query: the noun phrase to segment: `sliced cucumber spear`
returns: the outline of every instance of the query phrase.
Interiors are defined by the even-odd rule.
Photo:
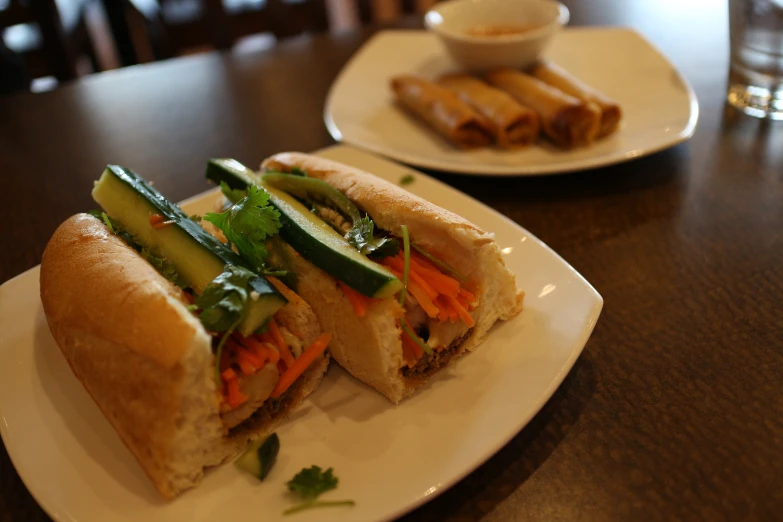
[[[260,480],[264,480],[275,463],[280,447],[279,437],[274,433],[262,441],[250,444],[236,462],[237,467],[251,474]]]
[[[117,221],[143,246],[155,254],[167,258],[174,266],[180,275],[197,294],[201,294],[204,288],[222,272],[227,263],[248,268],[240,256],[224,245],[191,219],[176,205],[168,200],[133,171],[117,166],[110,165],[106,169],[92,191],[93,198],[104,210],[110,218]],[[238,328],[243,335],[250,335],[288,301],[261,275],[250,280],[251,290],[258,293],[259,298],[251,303],[248,315]],[[172,224],[155,229],[149,221],[152,214],[160,214]]]
[[[270,195],[270,201],[281,214],[280,220],[281,228],[279,233],[282,239],[289,244],[304,258],[337,279],[366,296],[377,298],[386,298],[394,295],[402,289],[402,282],[387,269],[363,255],[328,224],[310,211],[293,196],[266,183],[259,180],[257,175],[234,160],[211,160],[207,169],[207,177],[217,183],[224,182],[232,189],[246,187],[251,183],[265,188]]]

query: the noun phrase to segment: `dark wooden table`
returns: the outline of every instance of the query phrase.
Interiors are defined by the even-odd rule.
[[[634,26],[664,51],[693,85],[702,111],[694,139],[672,149],[618,166],[561,176],[509,179],[472,178],[443,174],[437,176],[499,210],[549,244],[587,278],[605,297],[604,313],[575,368],[548,404],[510,444],[459,484],[406,518],[410,520],[781,520],[783,510],[783,125],[753,120],[724,107],[728,60],[727,7],[715,1],[572,1],[572,24],[617,24]],[[291,40],[268,53],[248,55],[211,54],[112,72],[81,80],[51,93],[0,99],[0,252],[0,282],[37,264],[49,235],[68,215],[91,208],[90,187],[107,161],[125,164],[152,178],[175,201],[202,191],[204,161],[211,156],[232,156],[251,165],[270,153],[287,149],[312,150],[332,143],[320,117],[327,90],[340,68],[373,32]],[[0,456],[0,520],[47,520],[18,478],[4,450]]]

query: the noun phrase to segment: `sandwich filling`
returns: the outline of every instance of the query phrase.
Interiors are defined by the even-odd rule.
[[[338,200],[331,195],[336,190],[323,181],[305,178],[301,172],[295,176],[268,172],[263,179],[296,195],[300,202],[371,260],[388,270],[403,283],[400,302],[404,309],[404,315],[400,322],[401,340],[405,365],[401,370],[404,375],[429,373],[443,366],[458,350],[459,346],[475,324],[470,314],[478,304],[473,292],[469,291],[467,279],[446,263],[403,238],[394,237],[388,232],[376,229],[370,216],[361,217],[359,210],[340,193]],[[362,318],[375,299],[358,291],[342,281],[338,274],[334,275],[358,317]],[[346,212],[346,204],[352,207]]]

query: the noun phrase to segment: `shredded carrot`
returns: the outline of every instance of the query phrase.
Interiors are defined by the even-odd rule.
[[[240,388],[238,379],[233,379],[226,382],[226,387],[227,391],[226,402],[232,409],[238,407],[249,399],[249,396],[243,394]]]
[[[266,276],[267,280],[284,296],[287,300],[296,304],[301,304],[304,302],[302,298],[292,290],[289,288],[277,278],[272,276]]]
[[[270,343],[264,343],[264,347],[269,357],[270,363],[277,364],[280,359],[280,355],[278,351],[274,345]]]
[[[224,370],[221,374],[222,379],[227,382],[228,381],[237,379],[238,377],[236,373],[232,368],[227,368],[229,369]]]
[[[259,369],[243,358],[239,357],[237,359],[237,363],[243,375],[248,376],[252,375]]]
[[[276,355],[277,353],[276,349],[271,350],[265,346],[266,345],[254,337],[243,338],[246,347],[265,364],[272,358],[270,351],[274,351]],[[279,354],[273,362],[276,363],[279,359]]]
[[[411,251],[411,259],[426,269],[431,271],[435,271],[440,272],[440,269],[437,267],[429,260],[425,256],[415,251]]]
[[[149,221],[153,228],[159,229],[164,227],[175,223],[175,221],[173,220],[164,221],[165,217],[160,214],[152,214]]]
[[[421,287],[431,300],[437,297],[438,293],[425,279],[422,275],[417,272],[412,264],[411,265],[409,275],[412,280]],[[404,269],[404,261],[397,257],[393,258],[386,258],[388,265],[397,272],[401,273]]]
[[[458,295],[458,297],[461,297],[468,301],[467,302],[471,303],[475,302],[476,299],[474,295],[470,292],[463,288],[460,288]]]
[[[323,334],[318,337],[286,371],[280,377],[270,397],[276,398],[283,394],[295,381],[323,352],[331,339],[331,334]]]
[[[269,332],[280,354],[281,358],[285,363],[289,369],[294,363],[294,359],[284,339],[274,318],[272,318],[269,323]]]
[[[474,322],[472,318],[469,314],[467,310],[462,306],[457,299],[449,296],[447,296],[449,303],[457,312],[462,320],[466,323],[468,327],[474,327]]]
[[[438,296],[438,299],[433,300],[433,304],[438,308],[438,319],[440,322],[444,322],[450,319],[449,313],[449,309],[448,305],[442,296]]]
[[[423,353],[420,347],[409,337],[407,333],[403,329],[401,337],[403,356],[409,366],[416,363]]]
[[[247,348],[243,348],[237,351],[238,357],[248,362],[257,368],[263,367],[265,358],[259,356],[255,354]]]
[[[372,302],[372,298],[367,297],[353,289],[341,281],[336,281],[345,294],[353,308],[356,315],[361,318],[365,316],[368,308]]]
[[[411,265],[416,272],[422,277],[426,277],[429,284],[440,293],[454,297],[458,295],[460,288],[460,283],[455,279],[440,272],[434,270],[430,270],[421,266],[415,261],[411,259]]]
[[[411,293],[421,306],[429,317],[434,318],[438,316],[438,309],[429,298],[421,287],[409,280],[408,291]]]

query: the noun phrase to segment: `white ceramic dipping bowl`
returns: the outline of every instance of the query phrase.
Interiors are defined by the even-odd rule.
[[[453,59],[468,72],[479,72],[501,67],[524,68],[534,63],[554,34],[568,22],[570,14],[565,6],[554,0],[451,0],[437,5],[425,15],[425,26],[439,36]],[[507,27],[513,26],[534,27],[519,33],[490,36],[474,36],[467,32],[478,27]]]

